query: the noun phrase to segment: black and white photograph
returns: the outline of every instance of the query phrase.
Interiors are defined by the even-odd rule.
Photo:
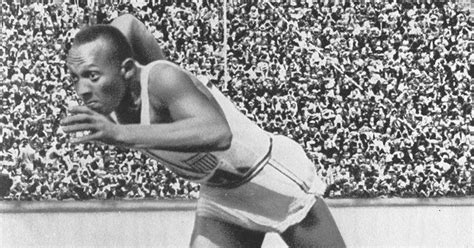
[[[163,248],[252,247],[275,248],[296,247],[474,247],[474,79],[474,0],[70,0],[5,0],[1,2],[0,95],[0,247],[154,247]]]

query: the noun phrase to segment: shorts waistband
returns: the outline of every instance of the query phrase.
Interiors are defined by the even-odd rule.
[[[284,175],[298,185],[304,192],[310,194],[315,193],[311,191],[311,187],[303,180],[296,175],[290,170],[279,162],[275,160],[271,159],[268,163],[269,165],[278,171],[283,175]]]
[[[212,187],[229,188],[235,188],[251,180],[267,165],[269,160],[270,160],[273,146],[273,139],[270,135],[269,140],[269,148],[267,152],[263,158],[254,166],[247,171],[244,175],[239,175],[228,172],[223,170],[217,169],[211,177],[205,182],[203,182],[204,185]]]

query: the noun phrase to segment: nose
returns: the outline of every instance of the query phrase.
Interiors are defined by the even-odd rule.
[[[87,101],[91,98],[92,94],[92,92],[89,80],[85,79],[81,79],[77,82],[76,86],[76,90],[77,94],[81,97],[83,101]]]

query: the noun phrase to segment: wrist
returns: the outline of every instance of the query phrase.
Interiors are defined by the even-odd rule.
[[[124,131],[124,125],[116,124],[113,128],[113,137],[114,143],[119,144],[117,145],[125,144],[126,142],[126,137],[127,133],[125,129]]]

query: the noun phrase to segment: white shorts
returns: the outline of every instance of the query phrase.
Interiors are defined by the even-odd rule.
[[[304,151],[299,144],[284,136],[273,136],[274,142],[270,158],[262,170],[252,179],[248,182],[235,188],[221,188],[202,185],[197,207],[197,215],[207,217],[219,219],[252,230],[264,232],[275,232],[282,233],[289,227],[302,221],[316,201],[316,196],[321,196],[327,186],[317,177],[314,165],[307,157]]]

